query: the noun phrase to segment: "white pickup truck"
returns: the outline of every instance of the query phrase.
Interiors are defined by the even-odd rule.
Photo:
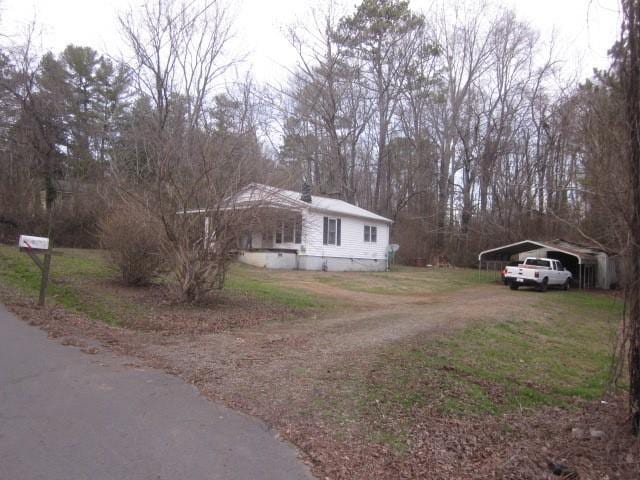
[[[505,282],[512,290],[516,290],[521,286],[531,286],[535,287],[540,291],[546,291],[547,287],[552,286],[561,287],[568,291],[572,278],[572,274],[562,266],[560,261],[553,259],[545,258],[527,257],[521,265],[505,267],[503,274]]]

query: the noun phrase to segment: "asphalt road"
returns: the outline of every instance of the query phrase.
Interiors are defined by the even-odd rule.
[[[200,396],[195,388],[174,377],[153,369],[132,367],[130,359],[103,354],[87,355],[75,348],[63,346],[47,338],[45,333],[17,319],[0,304],[0,480],[92,480],[111,479],[124,480],[275,479],[279,480],[312,478],[292,447],[276,439],[273,433],[261,422],[210,402]]]

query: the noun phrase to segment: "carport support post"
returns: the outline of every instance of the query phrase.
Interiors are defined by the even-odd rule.
[[[582,289],[583,287],[583,266],[581,262],[579,262],[578,267],[578,283],[579,289]]]

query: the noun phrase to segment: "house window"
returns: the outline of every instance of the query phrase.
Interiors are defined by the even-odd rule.
[[[302,227],[301,222],[295,222],[294,224],[295,238],[295,242],[296,244],[300,244],[302,243],[301,239]]]
[[[328,224],[328,241],[327,243],[331,245],[335,245],[336,243],[337,223],[336,219],[329,219]]]
[[[365,225],[364,228],[364,242],[376,243],[377,241],[377,227],[375,226],[371,226]]]
[[[341,246],[341,218],[334,218],[324,217],[323,222],[323,245],[332,245]]]
[[[296,225],[292,222],[285,222],[287,221],[283,222],[283,239],[284,243],[292,243],[294,238],[294,227]]]
[[[302,244],[301,233],[302,227],[300,219],[290,219],[279,223],[275,230],[275,244],[290,243]]]

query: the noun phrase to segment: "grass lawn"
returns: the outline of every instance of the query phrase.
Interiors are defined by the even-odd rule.
[[[93,319],[113,325],[119,325],[117,314],[123,306],[117,297],[103,292],[99,295],[95,292],[84,288],[88,283],[106,280],[115,277],[116,273],[105,260],[102,254],[98,251],[75,249],[57,249],[62,255],[52,257],[49,283],[47,293],[47,302],[52,301],[66,307],[86,314]],[[29,256],[21,252],[15,247],[0,245],[0,281],[5,284],[18,289],[27,295],[37,298],[39,293],[41,273]],[[136,308],[133,304],[129,308]]]
[[[535,313],[515,310],[511,320],[496,322],[488,318],[476,325],[437,339],[419,337],[391,345],[381,350],[364,373],[350,379],[348,388],[324,406],[328,416],[344,424],[356,418],[359,423],[368,425],[374,440],[383,442],[400,452],[405,451],[407,435],[415,418],[422,418],[434,411],[444,415],[473,416],[494,415],[545,406],[571,406],[576,399],[591,400],[602,398],[609,385],[613,346],[622,313],[622,302],[610,296],[575,291],[571,292],[550,291],[537,297],[541,299]]]
[[[239,294],[245,294],[264,301],[300,309],[329,309],[338,306],[329,299],[292,286],[284,286],[282,272],[278,272],[263,270],[234,262],[231,267],[226,280],[225,287],[228,291]],[[305,272],[292,272],[296,274]]]
[[[392,272],[311,272],[269,271],[240,264],[232,264],[225,285],[226,295],[244,295],[263,302],[303,310],[327,310],[348,306],[348,302],[338,302],[334,299],[294,286],[299,281],[326,284],[349,291],[391,295],[415,295],[445,292],[492,281],[493,277],[485,273],[467,269],[429,269],[397,266]],[[109,264],[103,252],[96,250],[74,249],[58,249],[63,255],[53,257],[48,292],[48,298],[66,307],[88,314],[91,318],[115,325],[119,324],[117,313],[137,314],[140,310],[128,300],[102,287],[104,283],[118,281],[118,272]],[[12,246],[0,245],[0,281],[33,296],[39,293],[40,272],[29,257]]]
[[[130,297],[121,295],[111,287],[118,285],[119,272],[109,264],[103,252],[98,250],[70,249],[56,249],[63,254],[52,258],[49,287],[47,293],[47,300],[86,314],[91,318],[112,325],[122,325],[121,317],[143,315],[146,309]],[[329,308],[335,304],[329,300],[302,290],[280,285],[278,275],[271,276],[266,272],[240,265],[233,265],[228,275],[224,295],[235,297],[247,296],[258,301],[299,310],[311,310]],[[0,245],[0,281],[37,299],[40,282],[40,271],[29,257],[12,246]]]
[[[462,268],[447,269],[431,268],[422,268],[403,266],[395,266],[391,272],[373,272],[369,273],[351,272],[326,272],[313,275],[314,280],[350,291],[390,295],[415,295],[447,292],[476,285],[489,283],[496,280],[493,272],[480,271]]]

